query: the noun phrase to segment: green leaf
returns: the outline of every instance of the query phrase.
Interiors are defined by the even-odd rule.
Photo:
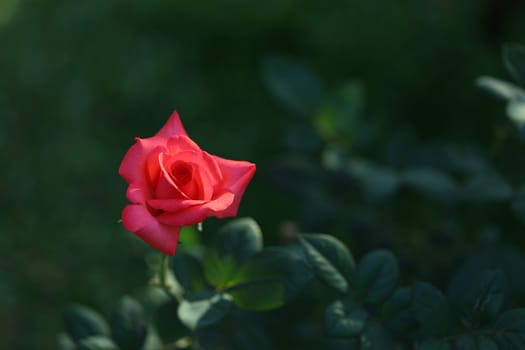
[[[388,298],[393,291],[399,279],[399,269],[396,257],[390,251],[384,250],[376,250],[364,256],[358,264],[356,274],[356,280],[359,298],[370,304],[377,304]]]
[[[516,81],[522,85],[525,85],[525,47],[518,45],[508,45],[503,48],[503,56],[505,65],[508,70]]]
[[[369,199],[374,200],[384,200],[392,196],[397,191],[401,184],[401,180],[398,174],[394,170],[364,161],[355,160],[350,162],[349,167],[349,172],[359,181]]]
[[[406,186],[442,201],[449,201],[454,200],[457,194],[457,186],[453,179],[447,174],[435,169],[429,168],[416,168],[412,169],[408,169],[401,173],[401,181]]]
[[[177,315],[177,312],[179,305],[178,301],[173,298],[171,300],[160,307],[157,311],[154,318],[154,322],[155,328],[158,333],[163,340],[167,343],[171,343],[187,335],[188,331],[187,327],[184,326]]]
[[[145,317],[143,307],[134,299],[128,296],[125,296],[121,298],[114,311],[111,318],[111,327],[113,338],[118,345],[123,349],[130,350],[140,350],[146,338],[147,333]]]
[[[346,293],[348,289],[348,279],[351,278],[354,272],[355,264],[353,257],[348,249],[343,243],[331,236],[322,234],[301,235],[299,240],[314,271],[317,277],[341,293]]]
[[[284,56],[278,55],[272,55],[264,58],[262,65],[262,75],[264,83],[271,93],[277,99],[292,112],[302,116],[309,116],[313,114],[319,106],[323,93],[323,89],[317,75],[307,67]]]
[[[369,320],[366,325],[364,330],[360,336],[361,346],[361,350],[389,350],[394,349],[394,345],[389,335],[383,327],[377,323],[373,321]]]
[[[498,350],[498,347],[494,340],[486,336],[480,335],[482,336],[476,336],[475,341],[476,339],[477,349],[480,350]]]
[[[162,340],[159,336],[156,331],[153,327],[149,327],[147,332],[147,336],[144,343],[142,350],[163,350],[164,348]],[[126,349],[121,349],[124,350]]]
[[[525,126],[525,101],[521,100],[514,100],[507,103],[506,110],[507,115],[515,125],[519,128],[521,128],[524,124]]]
[[[497,344],[490,338],[486,336],[482,336],[462,335],[457,338],[454,342],[454,349],[459,350],[498,350]]]
[[[381,315],[385,322],[385,326],[397,332],[401,332],[406,331],[414,326],[415,320],[412,308],[412,288],[408,287],[402,287],[397,289],[383,305],[381,311]]]
[[[81,340],[78,345],[78,350],[118,350],[118,347],[111,339],[104,336],[91,336]]]
[[[429,339],[425,341],[416,349],[421,350],[450,350],[452,349],[450,345],[447,341],[443,340],[433,339]]]
[[[275,344],[272,343],[272,337],[268,330],[261,326],[256,324],[251,324],[248,322],[244,323],[236,326],[232,341],[232,349],[244,350],[242,349],[251,350],[271,350],[276,348]]]
[[[525,98],[525,92],[519,87],[511,83],[498,79],[491,77],[483,76],[476,80],[477,85],[484,90],[502,99],[509,101],[517,100],[521,100]]]
[[[493,318],[500,311],[504,301],[505,295],[506,278],[503,272],[499,270],[488,270],[479,274],[463,292],[458,304],[461,319],[466,326],[475,326]]]
[[[431,335],[440,336],[446,335],[450,330],[452,326],[452,321],[449,304],[446,298],[438,289],[427,283],[419,282],[414,284],[413,291],[413,309],[417,319],[420,324],[422,329]]]
[[[284,284],[284,296],[285,300],[289,300],[302,290],[305,285],[312,280],[314,276],[312,273],[311,268],[306,258],[302,247],[298,245],[291,245],[284,247],[274,247],[266,248],[260,253],[253,257],[254,265],[264,266],[267,271],[272,271],[272,275],[277,274]]]
[[[165,291],[158,287],[149,285],[139,289],[135,294],[134,292],[134,297],[143,305],[144,311],[148,320],[152,319],[156,313],[158,308],[170,301],[170,297]]]
[[[462,196],[466,200],[481,202],[496,202],[509,200],[513,194],[513,189],[508,183],[497,174],[485,173],[481,173],[469,180],[463,190]]]
[[[501,350],[514,349],[516,350],[525,348],[525,308],[520,309],[515,309],[504,313],[498,318],[494,324],[494,329],[492,333],[494,333],[493,338]]]
[[[279,270],[266,263],[274,258],[270,256],[273,251],[264,251],[253,257],[244,265],[230,282],[227,291],[232,297],[235,304],[241,308],[251,310],[270,310],[282,306],[285,301],[284,279]]]
[[[68,335],[65,333],[60,333],[57,338],[57,350],[76,350],[76,345],[72,338]]]
[[[201,246],[201,238],[200,240],[201,233],[198,229],[196,224],[191,226],[185,226],[181,227],[179,238],[179,242],[184,250],[193,248]],[[177,255],[179,254],[180,250],[181,249],[177,250]]]
[[[460,350],[477,350],[478,348],[475,340],[472,336],[464,335],[459,337],[454,341],[455,349]]]
[[[232,304],[231,297],[226,294],[222,293],[220,294],[204,295],[196,297],[191,300],[183,300],[179,305],[177,313],[182,323],[187,327],[192,330],[214,324],[218,322],[230,311]]]
[[[205,254],[203,264],[204,262],[204,273],[206,278],[209,283],[217,289],[221,290],[227,287],[230,281],[238,270],[238,268],[232,255],[228,256],[221,257],[216,251],[212,250],[208,250]]]
[[[514,198],[511,205],[512,206],[512,210],[516,218],[523,224],[525,224],[525,185],[522,185],[516,190]]]
[[[65,326],[66,330],[76,343],[83,339],[91,336],[95,336],[99,335],[104,336],[108,336],[110,333],[109,327],[105,320],[96,312],[89,308],[79,305],[74,305],[67,308],[64,315]]]
[[[252,218],[242,218],[240,219],[236,219],[223,226],[217,233],[215,236],[215,246],[218,252],[221,257],[228,256],[232,256],[235,260],[237,264],[242,264],[253,255],[262,250],[263,242],[261,230],[257,223]]]
[[[175,256],[170,260],[172,269],[175,277],[184,290],[184,292],[195,293],[202,291],[206,284],[202,265],[198,258],[190,253],[180,249]]]
[[[286,247],[275,247],[267,248],[255,255],[244,265],[230,282],[228,292],[232,297],[235,304],[242,308],[250,310],[267,310],[282,306],[288,300],[302,290],[303,286],[313,278],[310,268],[301,249],[296,246],[290,246]]]
[[[336,337],[352,337],[361,333],[365,327],[366,321],[368,317],[368,314],[365,309],[355,304],[353,300],[349,297],[345,298],[345,299],[336,301],[327,306],[325,313],[325,327],[329,335]]]
[[[323,104],[321,108],[315,116],[315,123],[321,135],[325,138],[331,140],[339,140],[346,144],[354,142],[359,129],[360,119],[362,115],[363,103],[363,90],[362,85],[356,82],[349,82],[343,86]]]

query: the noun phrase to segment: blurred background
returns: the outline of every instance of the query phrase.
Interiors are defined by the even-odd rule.
[[[469,176],[455,170],[474,162],[468,173],[478,172],[480,162],[502,173],[511,189],[525,183],[523,146],[501,103],[474,86],[479,75],[487,74],[510,80],[500,57],[503,43],[525,43],[525,3],[517,0],[488,0],[466,1],[436,0],[390,1],[294,0],[197,2],[184,0],[130,1],[0,0],[0,143],[3,168],[0,195],[0,349],[51,349],[62,326],[61,311],[68,302],[83,303],[107,313],[118,297],[145,284],[149,275],[144,259],[151,249],[122,228],[118,221],[125,202],[125,184],[116,171],[134,136],[150,137],[164,124],[173,109],[177,109],[190,136],[211,154],[257,163],[258,169],[241,205],[240,215],[254,217],[262,227],[266,244],[279,244],[291,230],[338,234],[358,256],[372,247],[387,246],[401,256],[407,278],[425,277],[439,284],[450,278],[450,266],[465,260],[470,246],[497,241],[519,249],[525,247],[521,220],[511,212],[525,208],[524,202],[510,205],[503,194],[489,208],[484,202],[466,206],[447,197],[447,192],[432,193],[434,178],[413,176],[430,197],[408,191],[395,195],[381,190],[391,173],[377,169],[401,169],[414,164],[441,171],[459,184]],[[342,94],[351,100],[348,122],[340,127],[325,113]],[[281,83],[288,76],[303,82],[305,100],[298,104]],[[378,166],[354,169],[348,178],[337,168],[340,160],[371,160]],[[354,180],[359,174],[380,179],[361,188]],[[220,224],[212,218],[205,223],[203,237]]]

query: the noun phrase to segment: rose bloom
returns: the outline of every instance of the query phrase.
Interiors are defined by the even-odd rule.
[[[242,195],[255,172],[255,164],[244,161],[233,161],[214,156],[200,149],[198,145],[189,138],[182,125],[176,110],[157,134],[149,138],[136,138],[136,143],[128,150],[119,168],[119,173],[129,185],[126,194],[127,199],[132,203],[125,207],[122,214],[122,221],[125,228],[134,233],[147,243],[166,254],[172,255],[176,252],[181,226],[200,224],[208,215],[220,218],[236,216]]]

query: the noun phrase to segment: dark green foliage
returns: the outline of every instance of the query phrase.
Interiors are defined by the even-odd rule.
[[[452,327],[452,317],[448,301],[442,293],[434,287],[427,283],[418,282],[413,285],[413,311],[422,329],[428,334],[438,336],[443,336],[448,334]]]
[[[429,339],[425,341],[418,347],[418,350],[451,350],[452,348],[449,343],[448,341],[432,339]]]
[[[119,347],[124,350],[140,350],[146,338],[147,332],[147,324],[142,306],[134,299],[128,296],[124,296],[117,305],[111,317],[111,325],[112,335]]]
[[[183,300],[178,307],[178,315],[182,323],[191,330],[211,325],[221,320],[229,311],[232,305],[231,298],[225,294],[211,294],[207,293],[203,295],[192,297],[191,300]]]
[[[496,321],[493,326],[494,332],[494,339],[500,348],[504,350],[511,349],[519,349],[525,347],[525,309],[516,309],[514,310],[508,311],[501,315]]]
[[[304,117],[291,119],[290,127],[283,135],[289,152],[280,157],[271,174],[284,189],[299,198],[298,221],[279,226],[278,234],[264,233],[253,219],[234,219],[211,233],[203,246],[198,239],[182,242],[169,267],[175,278],[166,290],[147,290],[136,300],[124,296],[110,318],[111,332],[103,319],[91,310],[79,306],[65,314],[67,334],[58,338],[59,349],[118,349],[153,350],[162,348],[233,349],[314,348],[376,350],[421,349],[425,350],[504,349],[520,350],[525,347],[525,312],[518,307],[525,299],[523,239],[512,233],[524,223],[523,172],[509,149],[516,140],[507,137],[504,130],[491,149],[460,146],[446,141],[420,142],[408,126],[393,130],[386,120],[370,120],[364,105],[364,86],[354,81],[326,91],[312,69],[285,56],[273,55],[262,62],[263,80],[274,97],[292,113]],[[508,117],[521,129],[525,125],[524,92],[520,87],[484,76],[477,84],[506,100]],[[517,81],[523,84],[524,49],[509,46],[504,53],[507,67]],[[280,246],[263,247],[263,237],[274,245],[280,240]],[[362,257],[356,265],[350,248]],[[329,232],[334,234],[300,234],[304,231]],[[448,283],[447,294],[439,289]]]
[[[185,291],[191,293],[199,293],[204,287],[206,282],[204,276],[204,272],[201,263],[197,257],[183,250],[182,250],[176,254],[171,261],[171,267],[177,280]]]
[[[272,309],[283,305],[285,301],[285,289],[284,282],[287,278],[279,267],[271,264],[277,257],[275,256],[278,252],[267,250],[255,256],[243,266],[239,270],[230,281],[227,290],[232,297],[237,306],[245,309],[254,310],[263,310]],[[286,260],[280,263],[286,264]]]
[[[496,174],[485,173],[483,174],[479,174],[473,177],[466,185],[463,190],[462,195],[464,199],[481,202],[496,202],[509,200],[513,194],[513,189],[501,177]]]
[[[518,45],[508,45],[503,48],[503,57],[505,65],[508,70],[512,75],[515,80],[523,86],[525,86],[525,47]]]
[[[85,338],[92,336],[106,336],[110,334],[110,330],[106,321],[96,312],[86,307],[79,305],[75,305],[68,307],[64,314],[64,320],[66,329],[70,336],[77,342]]]
[[[410,287],[402,287],[395,290],[388,300],[383,305],[381,311],[381,316],[385,321],[386,326],[396,332],[404,332],[408,331],[412,328],[414,328],[415,322],[415,316],[412,307],[413,289]]]
[[[393,349],[394,345],[391,339],[391,337],[381,325],[373,321],[369,321],[371,322],[367,322],[366,326],[360,337],[361,350],[382,350]]]
[[[408,169],[401,173],[401,178],[404,185],[417,191],[418,191],[442,201],[451,201],[455,200],[458,193],[457,185],[453,179],[447,174],[436,169],[428,168],[415,168],[411,169]]]
[[[75,350],[76,348],[75,342],[73,341],[71,337],[64,333],[60,333],[57,338],[57,350]]]
[[[355,262],[351,254],[346,247],[342,243],[327,235],[302,235],[299,240],[305,251],[309,261],[317,277],[341,293],[346,293],[348,289],[349,283],[353,278]]]
[[[223,226],[217,233],[214,238],[215,242],[215,246],[218,252],[221,257],[228,256],[233,256],[237,264],[242,264],[253,255],[262,250],[263,242],[261,230],[256,222],[250,218],[245,218],[233,221]]]
[[[86,338],[85,338],[80,341],[78,346],[78,350],[119,350],[118,346],[110,339],[103,336],[91,336]]]
[[[307,67],[289,58],[277,55],[266,56],[262,64],[263,80],[271,93],[293,112],[305,117],[316,111],[322,98],[323,90],[320,82],[316,74]]]
[[[326,139],[347,145],[351,145],[356,142],[356,135],[361,126],[360,123],[363,107],[363,87],[358,83],[352,82],[344,85],[333,93],[315,114],[314,119],[320,134]]]
[[[396,258],[391,252],[384,250],[378,250],[368,254],[362,258],[358,265],[356,272],[356,284],[358,297],[366,303],[377,304],[385,300],[393,291],[399,279],[399,269]]]
[[[505,276],[501,270],[488,270],[478,274],[462,292],[456,305],[459,315],[461,321],[468,327],[478,326],[492,320],[494,316],[498,314],[502,308],[505,298],[505,293],[506,281]]]
[[[346,299],[336,301],[327,306],[325,313],[325,326],[328,334],[335,337],[352,337],[361,334],[368,318],[368,314],[365,309],[356,304],[350,297],[344,298]]]
[[[418,281],[411,286],[398,287],[400,272],[396,256],[389,250],[382,249],[374,250],[363,256],[357,265],[346,245],[335,237],[322,234],[302,234],[297,236],[298,242],[286,246],[262,248],[262,244],[251,245],[249,238],[253,232],[260,237],[258,226],[252,220],[238,219],[232,221],[219,231],[222,238],[233,246],[243,237],[248,247],[258,247],[244,259],[235,259],[235,250],[228,250],[222,241],[216,241],[204,251],[204,256],[181,250],[174,259],[180,266],[174,265],[176,283],[185,288],[182,294],[165,295],[164,299],[150,290],[139,294],[142,304],[128,296],[123,297],[117,304],[111,316],[111,333],[102,317],[90,309],[80,306],[71,307],[65,314],[67,334],[61,334],[58,339],[58,349],[85,349],[155,350],[168,343],[184,347],[193,342],[212,349],[225,341],[236,349],[252,348],[250,341],[255,338],[260,349],[270,349],[275,347],[269,333],[272,324],[290,316],[287,310],[304,297],[322,304],[323,332],[331,348],[388,350],[406,346],[425,350],[448,349],[505,349],[518,350],[525,345],[525,311],[519,308],[502,313],[505,302],[507,284],[504,270],[488,269],[472,274],[460,270],[449,286],[447,296],[431,284]],[[302,336],[313,344],[323,338],[311,330]],[[202,270],[207,279],[199,281],[200,291],[195,291],[193,278],[202,279]],[[284,319],[278,327],[293,329]],[[322,282],[316,289],[310,289],[314,280]],[[233,237],[234,230],[240,237]]]

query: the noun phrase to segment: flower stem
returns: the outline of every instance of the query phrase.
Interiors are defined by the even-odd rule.
[[[170,294],[170,292],[169,288],[166,283],[167,270],[168,266],[168,256],[164,254],[161,254],[160,268],[159,273],[159,281],[160,287],[164,290],[169,294]]]

